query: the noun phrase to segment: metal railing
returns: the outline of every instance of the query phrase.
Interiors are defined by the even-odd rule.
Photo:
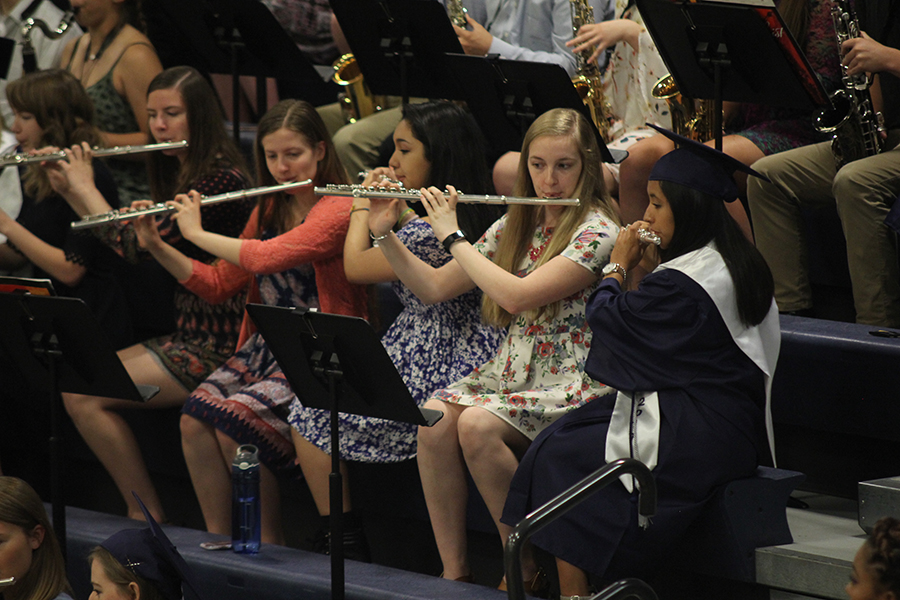
[[[527,539],[598,491],[610,484],[621,475],[630,474],[636,478],[639,486],[639,516],[648,519],[655,514],[657,497],[655,481],[646,465],[636,459],[626,458],[613,461],[577,483],[531,513],[519,522],[507,541],[504,554],[508,599],[513,600],[524,600],[525,596],[521,570],[521,549]],[[594,600],[607,600],[634,597],[644,600],[656,600],[656,595],[649,586],[637,579],[625,579],[613,584],[594,596]]]

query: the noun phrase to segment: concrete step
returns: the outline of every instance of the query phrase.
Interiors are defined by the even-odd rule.
[[[810,494],[796,493],[795,497],[808,503],[810,508],[802,509],[787,508],[787,515],[794,542],[790,544],[761,548],[756,551],[756,582],[780,593],[772,593],[772,598],[785,598],[784,594],[791,594],[807,597],[846,600],[844,589],[849,577],[853,558],[866,537],[858,522],[856,503],[850,500]]]

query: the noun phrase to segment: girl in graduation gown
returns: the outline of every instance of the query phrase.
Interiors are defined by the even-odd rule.
[[[737,167],[752,175],[752,170],[712,149],[684,140],[687,145],[659,160],[648,185],[651,201],[643,219],[620,231],[602,282],[588,305],[588,321],[595,336],[585,371],[620,391],[570,413],[536,439],[516,473],[502,519],[511,526],[539,506],[610,461],[625,457],[637,458],[651,468],[658,487],[658,511],[646,531],[638,525],[636,491],[630,476],[615,482],[536,535],[531,540],[557,557],[562,597],[589,594],[586,572],[609,578],[646,575],[673,546],[720,484],[753,474],[758,464],[768,458],[766,439],[769,382],[777,359],[780,335],[771,274],[760,254],[743,236],[722,202],[738,198],[731,174]],[[660,237],[659,264],[634,291],[622,292],[626,274],[653,253],[639,237],[639,229],[650,229]],[[629,444],[629,431],[637,431],[635,440]]]

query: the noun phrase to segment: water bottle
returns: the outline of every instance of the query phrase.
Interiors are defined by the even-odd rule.
[[[233,485],[232,504],[232,548],[235,553],[255,554],[259,552],[261,540],[260,511],[260,466],[257,446],[247,444],[239,447],[232,464],[232,481]]]

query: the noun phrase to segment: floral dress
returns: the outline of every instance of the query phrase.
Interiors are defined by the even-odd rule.
[[[530,321],[523,315],[516,315],[505,341],[495,357],[458,382],[436,392],[434,397],[444,401],[485,408],[505,420],[532,440],[539,432],[568,411],[594,399],[615,391],[585,374],[584,367],[592,337],[585,317],[586,301],[597,286],[595,281],[590,286],[561,301],[556,316],[543,315],[538,321]],[[619,228],[600,213],[591,213],[575,233],[562,255],[598,275],[607,263]],[[534,233],[530,249],[519,268],[517,275],[524,276],[533,270],[534,266],[551,239],[552,229],[538,228]],[[493,258],[506,220],[505,216],[491,227],[476,247],[489,258]]]
[[[480,323],[481,291],[473,290],[451,300],[426,306],[402,282],[394,282],[393,289],[405,307],[383,337],[383,344],[417,404],[422,405],[435,390],[461,378],[495,354],[504,336],[505,331]],[[405,460],[416,455],[416,425],[341,413],[340,418],[341,458],[352,461],[385,463]],[[396,234],[414,254],[433,267],[439,267],[452,259],[435,237],[429,224],[422,220],[412,220]],[[330,454],[329,411],[303,407],[299,398],[291,406],[290,423],[303,437]]]

